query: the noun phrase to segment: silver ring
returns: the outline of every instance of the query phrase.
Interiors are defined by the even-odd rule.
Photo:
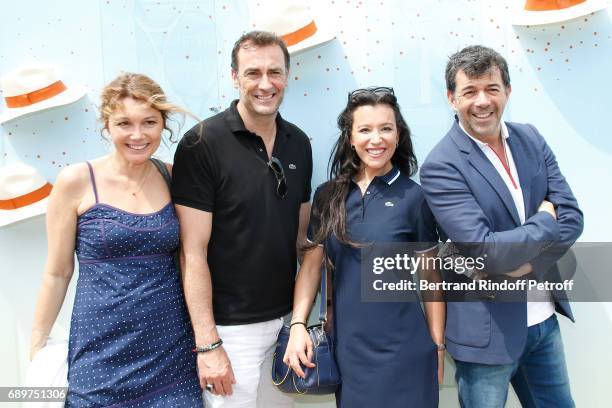
[[[205,389],[211,392],[212,392],[213,388],[214,388],[213,384],[206,384]]]

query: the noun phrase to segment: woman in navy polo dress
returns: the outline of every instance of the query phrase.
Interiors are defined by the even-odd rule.
[[[391,88],[366,88],[351,93],[346,107],[337,120],[341,133],[332,153],[330,180],[319,187],[315,194],[308,235],[309,240],[296,284],[290,341],[283,360],[302,376],[302,366],[315,367],[311,360],[311,342],[304,327],[319,284],[321,262],[326,254],[333,266],[332,294],[333,304],[333,333],[336,344],[336,358],[342,378],[342,385],[336,395],[337,407],[425,408],[438,406],[438,375],[442,376],[444,325],[444,304],[440,302],[425,302],[425,315],[418,302],[364,302],[361,298],[361,249],[373,243],[409,243],[429,255],[434,254],[437,237],[434,219],[426,203],[420,186],[410,179],[417,167],[409,132]]]

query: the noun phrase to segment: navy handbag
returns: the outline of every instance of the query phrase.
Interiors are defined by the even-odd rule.
[[[327,296],[326,287],[327,279],[326,268],[322,266],[321,287],[321,297],[319,319],[319,324],[308,327],[307,331],[313,343],[313,368],[304,367],[305,378],[303,379],[294,373],[292,369],[282,361],[289,341],[290,329],[289,325],[284,325],[279,333],[272,365],[272,382],[283,392],[288,393],[322,395],[334,393],[341,383],[341,379],[334,355],[334,351],[332,338],[326,332],[324,328],[327,318]]]

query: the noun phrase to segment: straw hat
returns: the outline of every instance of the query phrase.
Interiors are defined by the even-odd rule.
[[[280,1],[268,0],[251,0],[249,3],[249,10],[251,23],[255,30],[270,31],[283,38],[291,55],[330,41],[335,38],[335,34],[325,25],[320,21],[316,21],[304,2],[289,0]]]
[[[569,20],[587,15],[594,12],[604,9],[608,6],[607,0],[526,0],[523,8],[515,11],[512,18],[512,25],[539,25],[556,23]]]
[[[0,167],[0,227],[45,213],[47,208],[48,197],[53,186],[47,182],[37,170],[23,163],[15,163]]]
[[[54,71],[50,66],[42,65],[30,65],[18,69],[0,78],[0,86],[6,107],[0,116],[0,125],[18,117],[39,111],[72,103],[83,97],[86,93],[84,88],[69,88],[55,75]]]

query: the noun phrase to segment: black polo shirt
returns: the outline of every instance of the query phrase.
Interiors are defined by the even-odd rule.
[[[312,166],[312,157],[309,139],[299,128],[276,115],[277,132],[272,155],[279,159],[283,166],[287,181],[287,195],[281,199],[276,193],[277,182],[272,169],[267,165],[268,159],[263,139],[245,128],[234,101],[228,109],[206,120],[189,130],[180,141],[174,158],[172,196],[174,203],[213,213],[213,220],[207,258],[212,280],[214,317],[217,324],[228,325],[252,323],[270,320],[288,313],[292,307],[293,286],[297,262],[295,246],[298,232],[300,204],[310,201]]]

